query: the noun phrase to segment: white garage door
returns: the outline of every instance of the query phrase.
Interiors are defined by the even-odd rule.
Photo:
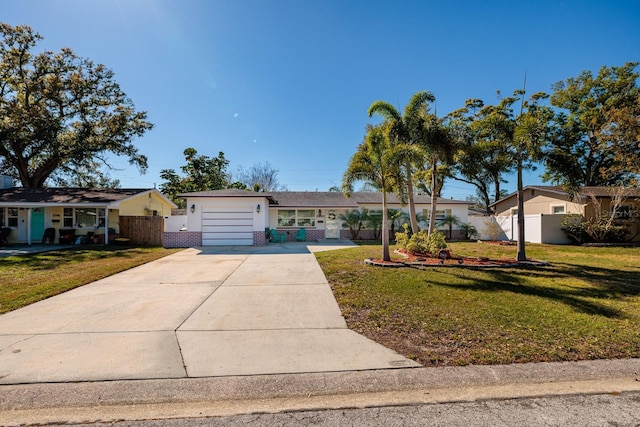
[[[202,214],[202,242],[204,246],[227,245],[253,245],[253,211],[251,207],[227,207],[223,208],[209,207],[204,207]]]

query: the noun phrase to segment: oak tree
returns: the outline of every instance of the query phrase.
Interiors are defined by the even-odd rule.
[[[96,170],[98,164],[110,168],[108,155],[124,156],[143,173],[147,167],[147,159],[131,141],[153,128],[144,111],[136,111],[133,104],[114,79],[113,71],[88,59],[79,57],[68,47],[58,52],[46,51],[35,53],[34,49],[42,37],[28,26],[16,26],[0,23],[0,160],[3,169],[19,180],[24,187],[43,187],[50,177],[70,177]]]

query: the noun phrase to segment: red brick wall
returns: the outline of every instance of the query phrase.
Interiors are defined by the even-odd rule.
[[[163,232],[162,239],[162,246],[166,248],[174,248],[195,247],[202,246],[202,232],[192,232],[184,231],[182,232]]]

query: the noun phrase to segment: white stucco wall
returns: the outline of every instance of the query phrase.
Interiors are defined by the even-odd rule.
[[[534,215],[525,215],[525,241],[533,243],[565,244],[569,244],[572,242],[561,229],[561,222],[564,215],[548,215],[536,214]],[[469,222],[475,226],[480,234],[480,239],[488,241],[491,237],[487,232],[487,223],[491,223],[498,224],[502,231],[498,240],[517,240],[518,236],[518,227],[516,214],[507,216],[469,217]]]
[[[202,231],[202,214],[203,208],[212,209],[221,209],[238,208],[251,209],[253,213],[253,231],[264,231],[267,226],[268,210],[268,203],[266,197],[219,197],[215,198],[201,197],[194,197],[192,198],[187,198],[186,210],[187,212],[186,219],[188,231],[198,232]],[[260,213],[257,212],[258,203],[260,206]],[[190,212],[193,205],[194,207],[194,212]]]

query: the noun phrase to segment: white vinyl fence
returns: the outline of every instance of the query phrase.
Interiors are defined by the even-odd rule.
[[[572,242],[561,229],[561,222],[565,215],[550,215],[536,214],[534,215],[525,215],[525,241],[532,243],[569,244]],[[472,216],[469,217],[469,223],[475,226],[480,234],[480,240],[517,240],[518,232],[517,215],[509,216],[488,216],[484,217]]]

